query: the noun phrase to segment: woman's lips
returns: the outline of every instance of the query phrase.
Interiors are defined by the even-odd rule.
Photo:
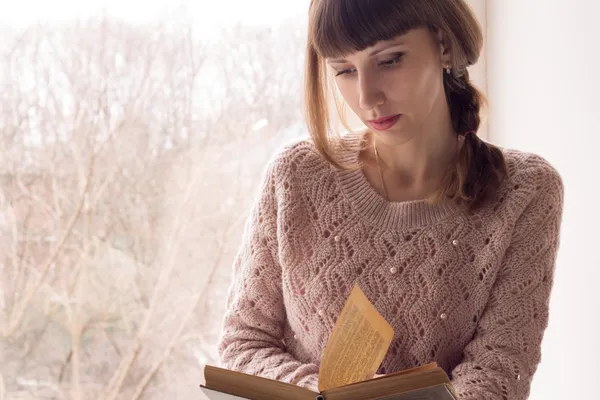
[[[379,131],[381,131],[389,129],[398,122],[398,121],[401,117],[401,113],[397,115],[377,120],[373,120],[369,122],[373,128]]]

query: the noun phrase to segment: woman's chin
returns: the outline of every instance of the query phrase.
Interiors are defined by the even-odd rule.
[[[383,131],[379,131],[372,129],[370,131],[372,137],[377,139],[377,141],[391,146],[397,145],[401,145],[405,144],[411,140],[415,136],[407,132],[396,129],[385,130]]]

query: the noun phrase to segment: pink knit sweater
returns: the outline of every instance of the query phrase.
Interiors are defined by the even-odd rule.
[[[559,239],[563,202],[563,187],[561,177],[548,162],[536,155],[503,148],[509,172],[497,201],[473,213],[455,205],[429,205],[423,201],[389,203],[374,190],[361,171],[342,171],[331,166],[319,155],[309,140],[287,146],[269,165],[260,194],[246,226],[242,244],[234,264],[233,284],[230,288],[219,351],[223,367],[316,389],[319,362],[333,327],[354,283],[358,282],[369,299],[395,330],[395,337],[378,373],[390,373],[435,361],[449,374],[461,400],[522,400],[528,397],[531,381],[540,359],[540,346],[548,320],[548,306]],[[362,135],[350,134],[343,139],[349,146],[341,155],[345,161],[356,162]]]

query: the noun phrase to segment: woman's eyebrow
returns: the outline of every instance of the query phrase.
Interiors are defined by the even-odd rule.
[[[371,57],[376,55],[392,47],[393,47],[405,44],[401,41],[391,43],[382,48],[373,50],[368,56]],[[326,62],[330,64],[333,63],[348,63],[348,60],[344,59],[335,59],[331,60],[329,60]]]

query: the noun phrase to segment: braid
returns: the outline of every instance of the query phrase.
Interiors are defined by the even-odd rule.
[[[454,170],[451,173],[443,191],[443,196],[456,200],[461,200],[469,204],[470,208],[475,209],[492,199],[497,191],[503,179],[507,175],[505,161],[502,153],[499,148],[483,141],[475,134],[466,134],[477,132],[481,123],[480,111],[485,99],[481,92],[471,83],[467,69],[461,75],[456,76],[454,71],[449,74],[444,73],[444,85],[454,131],[466,138],[458,155]]]

